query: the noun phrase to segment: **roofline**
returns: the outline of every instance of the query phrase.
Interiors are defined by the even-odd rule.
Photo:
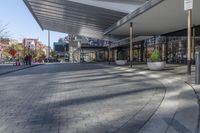
[[[122,26],[129,21],[134,18],[138,16],[152,8],[157,5],[163,1],[165,0],[151,0],[146,2],[142,5],[142,6],[138,8],[131,13],[124,17],[114,24],[108,28],[104,31],[104,35],[108,34],[114,30]]]
[[[25,4],[27,8],[28,8],[32,15],[35,19],[38,24],[43,31],[44,29],[42,26],[42,25],[39,20],[34,13],[33,10],[28,2],[28,0],[23,0],[23,1]]]

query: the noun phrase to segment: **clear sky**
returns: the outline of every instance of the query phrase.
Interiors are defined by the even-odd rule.
[[[29,38],[39,38],[42,43],[47,44],[47,31],[42,31],[41,29],[29,11],[23,2],[23,0],[1,0],[0,5],[0,24],[7,25],[7,30],[9,33],[10,37],[16,39],[20,41],[24,38],[28,37]],[[53,42],[57,41],[60,37],[62,37],[66,36],[66,34],[54,32],[51,32],[51,47],[53,43]]]

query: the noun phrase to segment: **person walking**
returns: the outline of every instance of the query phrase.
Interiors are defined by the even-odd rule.
[[[25,64],[26,65],[28,65],[28,56],[27,54],[24,58]]]
[[[32,61],[32,57],[29,53],[28,58],[28,63],[31,67]]]

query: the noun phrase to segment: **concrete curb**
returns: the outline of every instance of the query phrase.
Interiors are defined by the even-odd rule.
[[[113,67],[124,71],[135,72],[139,74],[145,75],[159,81],[167,88],[165,97],[163,101],[158,109],[155,113],[145,125],[140,129],[139,133],[192,133],[197,133],[199,124],[199,106],[197,98],[195,93],[192,87],[185,83],[184,79],[182,77],[166,72],[159,71],[159,72],[155,71],[143,70],[131,68],[121,66],[117,66],[101,65],[104,66],[109,67]]]
[[[29,66],[17,69],[8,71],[6,72],[0,73],[0,77],[1,76],[11,73],[15,72],[26,69],[39,66],[41,65],[45,65],[43,64],[37,64],[35,65]]]
[[[198,122],[198,126],[196,132],[196,133],[200,133],[200,96],[197,90],[198,90],[197,87],[198,86],[199,88],[199,85],[195,85],[188,82],[185,83],[192,87],[195,93],[198,100],[199,109]]]

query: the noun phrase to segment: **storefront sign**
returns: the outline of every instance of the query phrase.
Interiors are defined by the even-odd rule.
[[[193,7],[193,0],[184,0],[184,10],[187,10],[185,11],[192,9]]]

